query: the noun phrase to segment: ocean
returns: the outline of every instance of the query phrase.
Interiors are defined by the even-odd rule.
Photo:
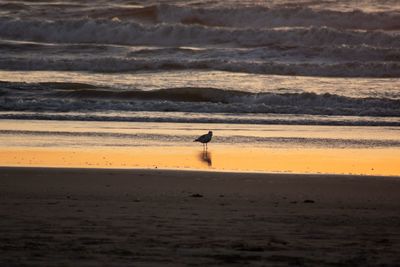
[[[145,146],[149,144],[167,146],[178,144],[185,147],[199,134],[214,130],[216,144],[268,147],[358,149],[400,149],[400,3],[394,0],[328,1],[210,1],[206,0],[180,1],[133,1],[129,0],[107,1],[13,1],[1,0],[0,5],[0,138],[4,146],[29,147],[89,146]],[[161,126],[156,123],[168,123]]]
[[[127,0],[110,1],[0,1],[0,119],[24,119],[123,121],[201,122],[268,124],[400,126],[400,2],[391,0],[335,1],[134,1]]]

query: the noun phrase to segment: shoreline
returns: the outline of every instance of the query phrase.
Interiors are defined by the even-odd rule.
[[[141,172],[158,173],[162,172],[171,173],[181,173],[179,172],[188,173],[207,174],[209,173],[219,175],[229,174],[234,175],[262,175],[267,177],[278,176],[296,177],[325,178],[357,178],[396,179],[400,178],[400,175],[377,175],[355,174],[318,173],[302,173],[280,172],[250,171],[225,170],[211,169],[206,169],[164,168],[135,168],[127,167],[123,168],[115,167],[73,167],[51,166],[0,166],[0,171],[8,172],[19,171],[55,171],[53,172],[62,171],[74,173],[75,172],[115,172],[115,174],[134,173]]]
[[[177,123],[64,122],[54,121],[44,123],[30,120],[22,121],[8,120],[10,121],[0,121],[0,140],[2,144],[0,152],[0,166],[64,167],[105,168],[202,170],[242,172],[318,174],[346,174],[392,176],[400,176],[400,166],[398,162],[400,155],[398,129],[385,127],[374,128],[352,127],[302,126],[301,127],[268,125],[263,126],[239,125],[221,125]],[[202,150],[201,144],[193,143],[194,139],[211,129],[216,133],[207,151]]]

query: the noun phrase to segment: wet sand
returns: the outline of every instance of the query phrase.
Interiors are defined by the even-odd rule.
[[[71,169],[49,168],[0,168],[0,266],[225,266],[398,266],[400,259],[400,179],[395,177],[312,175],[264,174],[147,170]]]
[[[332,148],[328,149],[310,148],[270,148],[242,147],[238,148],[212,144],[212,148],[207,151],[202,150],[201,146],[193,148],[180,146],[155,146],[120,148],[100,148],[96,147],[70,148],[3,148],[0,152],[0,166],[17,167],[48,167],[71,168],[101,168],[134,169],[163,169],[250,172],[322,174],[343,174],[389,176],[400,176],[400,149],[393,148],[379,149],[350,149]]]
[[[0,120],[0,166],[27,167],[90,168],[147,169],[165,169],[281,173],[338,174],[385,176],[400,176],[400,139],[399,130],[395,127],[360,127],[297,125],[253,125],[177,123],[101,122],[78,121]],[[200,135],[211,129],[215,134],[206,154],[201,145],[192,141]]]

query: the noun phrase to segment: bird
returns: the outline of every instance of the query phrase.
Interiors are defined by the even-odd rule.
[[[203,144],[203,148],[204,148],[204,144],[206,149],[207,149],[207,143],[211,141],[213,133],[212,131],[209,131],[208,134],[201,135],[201,136],[194,140],[194,142],[199,142]]]

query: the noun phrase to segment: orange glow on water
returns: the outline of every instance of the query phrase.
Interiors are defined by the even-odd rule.
[[[179,169],[220,170],[304,173],[358,174],[369,175],[383,175],[400,176],[400,151],[395,149],[279,149],[251,148],[233,148],[218,146],[205,153],[198,149],[183,147],[135,147],[127,149],[59,149],[38,148],[22,149],[8,149],[0,151],[0,166],[26,166],[59,167],[108,168],[146,168]]]
[[[0,122],[0,166],[70,167],[89,168],[139,168],[184,169],[263,172],[316,173],[378,175],[400,176],[400,150],[398,145],[399,139],[399,129],[392,127],[349,127],[266,125],[193,124],[162,123],[108,122],[53,121],[4,120]],[[208,128],[214,130],[215,136],[210,145],[208,153],[203,153],[201,144],[191,142],[200,133],[207,132]],[[380,144],[391,141],[395,146],[346,146],[348,140],[355,140]],[[294,138],[308,141],[301,143],[285,141]],[[319,138],[324,140],[321,144],[311,142]],[[232,139],[232,136],[241,136],[245,139]],[[335,143],[329,143],[329,140],[339,140]],[[242,140],[241,144],[235,140]]]

